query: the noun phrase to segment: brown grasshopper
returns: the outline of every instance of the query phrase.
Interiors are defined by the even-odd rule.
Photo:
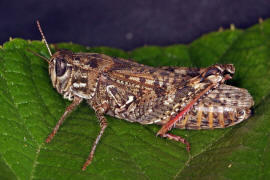
[[[120,58],[111,57],[103,54],[91,53],[76,53],[66,50],[61,50],[52,54],[38,21],[37,25],[51,57],[48,59],[33,52],[35,54],[46,60],[49,65],[49,72],[54,88],[66,99],[72,101],[46,140],[47,144],[52,140],[61,125],[68,115],[85,99],[95,111],[100,123],[101,129],[93,145],[88,158],[82,168],[83,171],[92,161],[96,147],[102,136],[108,124],[105,115],[109,115],[117,118],[124,119],[131,122],[137,122],[143,124],[157,124],[163,126],[157,133],[159,136],[181,142],[186,145],[187,150],[190,151],[190,145],[184,138],[168,133],[174,127],[182,129],[204,129],[223,128],[234,125],[248,118],[251,114],[250,108],[253,106],[254,102],[247,90],[223,84],[226,80],[231,79],[236,69],[232,64],[219,65],[215,65],[205,68],[165,67],[157,68],[140,64],[133,61]]]

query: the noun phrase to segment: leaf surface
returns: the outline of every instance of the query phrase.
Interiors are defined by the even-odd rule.
[[[227,30],[220,32],[215,32],[205,35],[188,45],[174,45],[165,47],[151,46],[146,46],[127,52],[117,49],[102,47],[89,48],[69,43],[56,44],[58,48],[70,49],[75,52],[93,52],[102,53],[112,56],[133,59],[140,63],[155,66],[169,65],[173,66],[206,67],[216,63],[233,63],[236,68],[235,77],[228,83],[238,87],[245,88],[251,93],[255,101],[254,116],[242,123],[233,127],[224,129],[193,131],[173,129],[172,133],[186,138],[191,144],[191,151],[189,155],[182,144],[154,136],[160,127],[155,125],[144,126],[118,119],[108,117],[109,125],[97,148],[93,162],[86,171],[82,173],[81,168],[100,129],[98,122],[93,110],[85,103],[81,104],[66,120],[55,137],[49,145],[44,142],[46,138],[70,102],[63,99],[52,86],[50,79],[46,62],[28,52],[27,48],[49,58],[46,48],[41,41],[28,41],[21,39],[14,39],[4,44],[0,51],[0,171],[0,179],[7,179],[146,179],[268,179],[270,175],[270,111],[270,23],[269,19],[246,30]]]

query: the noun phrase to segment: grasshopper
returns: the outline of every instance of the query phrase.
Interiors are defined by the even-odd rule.
[[[120,58],[112,57],[103,54],[93,53],[74,53],[68,50],[60,50],[52,54],[38,20],[37,25],[50,55],[50,60],[33,52],[36,55],[44,59],[48,62],[50,77],[54,88],[65,98],[73,102],[66,109],[53,130],[46,140],[47,144],[51,141],[66,118],[84,99],[94,110],[99,121],[101,129],[96,139],[93,144],[88,158],[82,168],[83,171],[91,163],[94,156],[95,150],[108,124],[105,115],[108,115],[131,122],[137,122],[141,124],[157,124],[162,126],[156,135],[180,142],[186,145],[187,152],[190,150],[190,144],[184,138],[168,133],[173,128],[200,130],[198,129],[206,129],[223,128],[237,124],[248,118],[251,114],[251,108],[254,103],[252,97],[247,90],[231,86],[224,84],[226,80],[230,80],[235,72],[235,67],[231,64],[216,64],[206,68],[166,67],[153,67],[140,64],[133,61]]]

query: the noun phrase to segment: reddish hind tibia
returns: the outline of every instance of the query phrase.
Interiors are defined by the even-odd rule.
[[[163,135],[164,135],[173,127],[175,123],[183,118],[185,114],[189,112],[196,102],[204,95],[212,89],[214,88],[215,84],[211,84],[190,102],[184,109],[168,122],[164,125],[162,127],[158,132],[157,135],[159,135],[163,137]]]

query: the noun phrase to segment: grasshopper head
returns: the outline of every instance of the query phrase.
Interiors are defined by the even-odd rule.
[[[63,94],[65,99],[73,100],[73,94],[70,88],[71,84],[71,82],[72,76],[71,78],[72,70],[72,64],[69,63],[72,58],[72,52],[67,50],[62,50],[58,51],[53,54],[52,54],[48,44],[41,28],[39,21],[37,21],[37,25],[41,34],[42,38],[46,46],[51,57],[48,59],[36,53],[31,51],[34,54],[42,58],[48,62],[49,66],[48,70],[50,75],[53,86],[53,87],[57,89],[58,93]]]
[[[69,62],[68,59],[71,58],[72,58],[72,51],[62,50],[61,51],[57,51],[57,52],[53,54],[49,61],[49,72],[52,82],[53,86],[55,87],[60,94],[66,95],[67,92],[69,96],[70,96],[70,90],[72,69],[72,65],[67,62]],[[73,97],[66,97],[71,100],[72,98]]]

